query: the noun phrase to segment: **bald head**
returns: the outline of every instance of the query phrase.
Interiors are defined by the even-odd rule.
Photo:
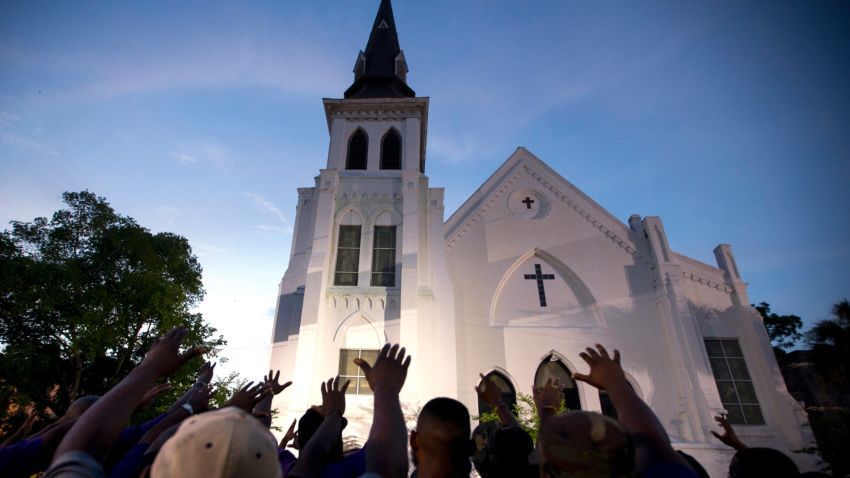
[[[623,477],[631,475],[634,465],[634,451],[630,437],[618,422],[598,413],[577,411],[554,417],[548,420],[541,430],[539,440],[541,455],[541,476],[556,477],[569,476],[579,478],[606,477]]]
[[[414,454],[414,458],[419,466],[426,466],[428,461],[454,464],[464,467],[468,470],[471,466],[469,459],[472,453],[472,443],[470,439],[470,416],[465,406],[456,400],[448,398],[434,398],[424,406],[419,415],[415,432],[411,435],[411,444]]]

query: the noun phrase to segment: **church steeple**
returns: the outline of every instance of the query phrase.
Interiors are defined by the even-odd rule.
[[[344,98],[392,98],[415,97],[415,93],[406,83],[407,66],[403,52],[400,48],[390,0],[382,0],[375,19],[365,52],[360,50],[354,67],[355,81],[344,93]]]

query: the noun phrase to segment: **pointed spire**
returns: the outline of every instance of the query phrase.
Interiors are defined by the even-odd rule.
[[[404,55],[399,45],[397,33],[390,0],[382,0],[375,19],[365,51],[359,53],[354,67],[355,81],[344,93],[344,98],[385,98],[414,97],[415,93],[406,83],[407,66]]]

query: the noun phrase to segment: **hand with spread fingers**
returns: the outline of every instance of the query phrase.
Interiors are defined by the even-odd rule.
[[[410,355],[405,358],[405,348],[399,348],[399,344],[391,345],[386,343],[379,353],[375,363],[371,365],[361,358],[354,359],[354,363],[362,369],[367,380],[371,388],[376,395],[380,393],[392,393],[397,395],[400,391],[404,384],[411,361]]]
[[[345,397],[345,393],[351,382],[347,380],[340,386],[341,377],[337,376],[322,383],[321,387],[323,416],[327,416],[337,410],[341,416],[344,415],[346,404]]]
[[[235,392],[233,396],[225,403],[225,407],[230,406],[238,407],[250,413],[256,404],[271,392],[265,389],[264,385],[260,383],[255,386],[253,381],[247,384],[239,390]]]
[[[501,391],[492,380],[487,378],[483,374],[479,374],[481,380],[478,386],[475,387],[479,399],[491,407],[495,409],[505,404],[504,403]]]
[[[266,376],[264,376],[264,380],[263,385],[275,395],[280,393],[292,384],[291,380],[283,384],[279,384],[280,371],[278,370],[273,376],[273,370],[269,370],[269,374]]]
[[[610,391],[611,388],[626,384],[625,374],[620,363],[620,355],[618,350],[614,350],[613,357],[611,357],[606,349],[601,344],[596,344],[596,349],[589,347],[579,355],[590,367],[590,371],[588,375],[576,373],[573,374],[573,378],[587,383],[597,388]]]
[[[723,443],[737,450],[741,450],[749,447],[741,441],[725,417],[721,416],[716,416],[715,421],[724,429],[722,434],[712,431],[710,432]]]
[[[186,327],[178,327],[168,332],[153,344],[142,361],[141,365],[149,368],[155,372],[160,376],[165,376],[173,373],[194,357],[202,355],[208,350],[203,347],[196,347],[188,350],[180,355],[179,349],[183,339],[187,333]]]
[[[549,378],[545,384],[541,387],[532,387],[533,399],[538,409],[541,410],[551,408],[556,411],[558,410],[563,399],[563,385],[558,378]]]
[[[213,393],[213,389],[211,385],[206,385],[195,391],[195,393],[189,398],[187,402],[192,408],[194,414],[202,413],[209,410],[209,403]]]

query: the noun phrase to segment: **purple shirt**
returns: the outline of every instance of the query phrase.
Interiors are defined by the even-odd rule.
[[[40,471],[44,470],[47,464],[43,458],[43,441],[41,437],[22,440],[11,445],[0,448],[0,476],[11,478],[22,477],[28,477]]]

